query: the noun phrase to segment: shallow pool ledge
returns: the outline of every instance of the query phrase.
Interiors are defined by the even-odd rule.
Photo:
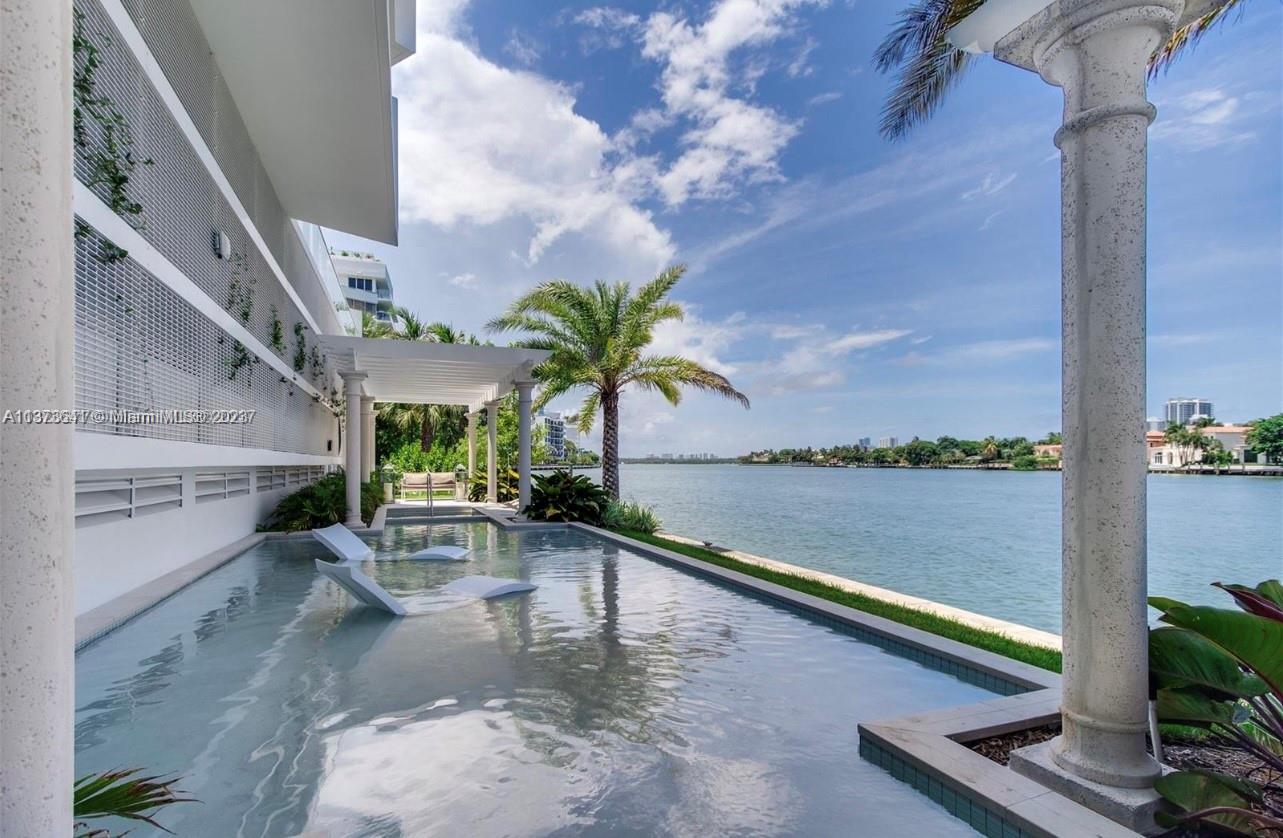
[[[1026,644],[1061,651],[1062,643],[1059,635],[926,599],[871,585],[840,576],[716,545],[710,546],[705,542],[672,533],[661,532],[656,535],[668,540],[712,550],[723,556],[760,567],[800,577],[891,604],[932,614],[977,629],[995,633]]]
[[[1139,834],[970,749],[968,742],[1056,723],[1060,718],[1060,675],[1033,666],[866,613],[602,529],[581,524],[570,525],[637,552],[834,621],[895,652],[1009,695],[988,701],[859,724],[860,756],[910,785],[983,834],[995,838],[1053,838],[1087,836],[1102,838],[1134,838]],[[727,550],[722,555],[773,569],[796,572],[833,584],[827,574],[808,573],[802,568]]]

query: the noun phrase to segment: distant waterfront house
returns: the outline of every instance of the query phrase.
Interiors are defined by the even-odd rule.
[[[1203,458],[1203,450],[1195,448],[1191,449],[1169,444],[1162,432],[1148,432],[1147,438],[1148,461],[1153,466],[1174,467],[1179,468],[1201,462]],[[1213,425],[1199,429],[1199,433],[1220,444],[1223,449],[1231,454],[1234,463],[1238,464],[1258,461],[1256,455],[1250,451],[1246,443],[1246,436],[1250,428],[1243,425]]]
[[[1061,459],[1062,453],[1062,446],[1059,442],[1054,444],[1038,444],[1034,445],[1034,455],[1039,458],[1054,458],[1057,460]]]

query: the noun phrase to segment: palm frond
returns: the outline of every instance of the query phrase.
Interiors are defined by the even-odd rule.
[[[971,63],[973,57],[949,44],[946,39],[947,31],[980,6],[982,0],[920,0],[901,13],[899,20],[875,53],[875,64],[883,73],[899,71],[895,85],[883,109],[880,131],[887,139],[898,139],[934,113],[945,95]]]
[[[116,817],[143,822],[166,832],[171,832],[153,818],[159,808],[176,803],[195,802],[195,798],[183,797],[185,793],[172,787],[179,781],[179,777],[141,776],[141,768],[115,770],[81,776],[73,785],[73,817],[78,820],[106,817]]]
[[[649,356],[639,360],[621,381],[621,385],[634,382],[646,387],[663,391],[658,384],[659,381],[668,381],[675,385],[691,386],[738,402],[747,409],[751,406],[748,397],[736,389],[727,378],[689,359],[678,356]]]
[[[1241,18],[1243,9],[1242,4],[1243,0],[1220,0],[1219,4],[1212,8],[1202,16],[1177,29],[1151,58],[1149,65],[1150,78],[1154,78],[1161,72],[1166,71],[1180,54],[1193,49],[1197,44],[1214,26],[1225,21],[1231,12],[1237,10]]]

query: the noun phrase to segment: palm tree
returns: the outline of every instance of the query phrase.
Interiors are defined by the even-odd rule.
[[[895,87],[884,105],[880,130],[887,139],[899,139],[934,113],[948,91],[958,80],[976,57],[955,48],[946,39],[947,32],[978,8],[984,0],[917,0],[900,14],[899,20],[875,52],[875,63],[880,72],[897,74]],[[1177,56],[1187,50],[1214,26],[1225,19],[1233,9],[1239,8],[1244,0],[1216,0],[1204,15],[1177,29],[1150,59],[1151,76],[1170,66]]]
[[[506,313],[487,324],[492,331],[521,330],[535,335],[517,345],[553,352],[550,358],[534,370],[542,386],[536,405],[540,407],[572,389],[587,389],[587,395],[577,416],[580,433],[589,432],[600,410],[603,416],[603,486],[613,498],[619,498],[618,417],[620,393],[629,385],[662,394],[673,406],[680,402],[682,385],[727,397],[749,407],[749,399],[722,376],[682,356],[643,355],[659,322],[683,319],[683,308],[666,297],[685,271],[684,265],[667,269],[633,293],[628,283],[609,284],[599,281],[590,289],[559,280],[543,283],[511,304]]]
[[[401,431],[406,432],[417,429],[420,435],[420,445],[424,451],[429,450],[439,429],[450,429],[448,440],[452,442],[462,434],[466,413],[463,407],[455,405],[402,404],[386,403],[379,412]],[[391,310],[400,327],[395,331],[382,324],[382,332],[370,336],[403,340],[441,343],[478,344],[477,338],[446,323],[438,321],[429,323],[407,308],[398,305]]]

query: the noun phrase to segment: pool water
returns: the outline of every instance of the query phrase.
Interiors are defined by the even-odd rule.
[[[412,615],[399,620],[357,605],[313,569],[323,549],[315,541],[266,541],[77,655],[77,772],[136,766],[181,775],[180,787],[201,801],[162,811],[161,821],[181,836],[795,835],[974,835],[945,810],[858,756],[858,722],[993,698],[991,693],[882,650],[788,610],[571,531],[505,533],[484,522],[391,526],[378,545],[382,556],[406,555],[428,542],[471,545],[475,560],[466,563],[366,562],[365,571],[410,605]],[[432,594],[443,583],[468,573],[527,578],[540,586],[533,594],[487,603]]]

